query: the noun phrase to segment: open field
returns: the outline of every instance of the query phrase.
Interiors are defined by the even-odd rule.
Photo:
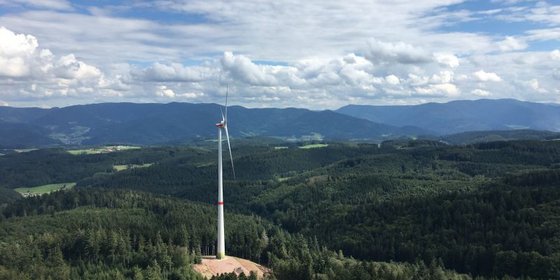
[[[27,149],[14,149],[15,152],[20,153],[24,153],[34,151],[38,149],[35,148],[31,148]]]
[[[40,186],[32,187],[26,187],[13,189],[25,197],[42,195],[45,194],[64,189],[69,189],[73,188],[76,184],[77,183],[72,182],[68,183],[64,183],[50,184]]]
[[[114,165],[113,168],[114,170],[118,172],[118,171],[122,171],[130,169],[139,168],[144,168],[149,167],[154,164],[152,163],[148,163],[144,164],[132,164]]]
[[[321,148],[328,147],[328,144],[311,144],[302,146],[298,147],[301,149],[310,149]]]
[[[136,149],[140,149],[142,147],[134,146],[130,146],[119,145],[115,146],[107,146],[94,148],[84,149],[68,150],[67,152],[74,155],[80,155],[87,154],[85,155],[96,154],[109,153],[119,151]]]

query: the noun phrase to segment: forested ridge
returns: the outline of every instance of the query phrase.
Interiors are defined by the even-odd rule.
[[[214,254],[216,234],[214,208],[208,205],[139,192],[96,189],[76,189],[18,201],[5,208],[2,213],[2,226],[0,230],[0,279],[202,279],[189,266],[199,260],[201,255]],[[290,234],[260,217],[226,213],[226,242],[229,254],[253,260],[267,265],[275,271],[270,279],[410,279],[420,277],[437,277],[441,279],[467,279],[469,277],[445,270],[437,263],[423,263],[405,264],[356,261],[319,245],[318,241],[299,234]],[[237,279],[232,274],[218,279]]]
[[[225,164],[226,244],[228,253],[268,265],[278,279],[446,279],[454,277],[556,279],[560,273],[560,141],[520,141],[483,143],[464,146],[448,146],[439,142],[423,141],[390,141],[382,145],[346,143],[330,143],[327,148],[301,149],[292,144],[278,148],[278,143],[234,145],[237,180],[232,180],[231,171]],[[63,150],[44,150],[12,155],[9,161],[0,156],[1,174],[32,174],[34,165],[42,166],[49,157],[62,169],[90,165],[95,168],[84,168],[80,178],[72,177],[78,184],[76,189],[35,198],[21,199],[3,206],[0,242],[3,250],[14,250],[14,242],[21,246],[21,260],[42,251],[43,263],[53,258],[41,234],[50,231],[60,248],[67,275],[84,277],[94,271],[115,277],[134,278],[136,273],[144,275],[157,272],[163,278],[186,279],[196,277],[185,264],[195,262],[199,254],[213,253],[215,240],[215,181],[216,175],[215,150],[204,147],[159,147],[100,155],[66,155]],[[100,235],[120,237],[128,244],[121,253],[127,257],[111,256],[110,245],[101,246],[97,257],[93,258],[87,246],[79,247],[80,238],[100,229]],[[4,275],[22,275],[25,261],[17,262],[9,256],[0,261]],[[139,236],[153,247],[167,248],[159,255],[171,258],[171,263],[139,250]],[[73,176],[73,172],[45,169],[40,183],[60,182],[62,176]],[[150,167],[114,172],[112,164],[154,163]],[[0,185],[12,188],[28,183],[23,175],[17,179],[0,177]]]

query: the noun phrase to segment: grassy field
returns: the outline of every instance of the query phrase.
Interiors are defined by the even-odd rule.
[[[16,191],[23,195],[24,197],[41,195],[43,194],[47,194],[51,192],[60,190],[73,188],[76,184],[77,183],[71,182],[69,183],[65,183],[51,184],[33,187],[29,187],[17,188],[14,190]]]
[[[328,146],[328,144],[310,144],[308,145],[301,146],[298,148],[303,149],[310,149],[319,148],[323,148]]]
[[[94,154],[109,153],[119,151],[136,149],[140,149],[142,147],[134,146],[129,146],[119,145],[117,146],[108,146],[93,148],[88,149],[84,149],[68,150],[67,152],[74,155],[90,154]]]
[[[114,164],[113,169],[118,172],[118,171],[122,171],[130,169],[139,168],[144,168],[149,167],[154,164],[152,163],[148,163],[144,164],[133,164],[115,165]]]
[[[20,153],[24,153],[33,151],[38,150],[34,148],[30,148],[28,149],[14,149],[15,152]]]

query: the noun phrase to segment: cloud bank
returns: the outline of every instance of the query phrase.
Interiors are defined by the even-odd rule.
[[[542,102],[560,102],[560,51],[557,47],[560,29],[559,6],[542,2],[491,2],[497,7],[488,10],[470,9],[469,2],[458,0],[436,1],[307,1],[280,0],[275,2],[178,0],[138,1],[124,4],[117,1],[113,5],[79,4],[64,0],[34,1],[0,1],[8,9],[0,13],[0,97],[2,104],[21,106],[60,106],[72,104],[111,101],[154,102],[184,101],[189,102],[221,102],[228,84],[233,103],[253,107],[305,107],[317,109],[334,108],[348,104],[413,104],[430,101],[442,102],[456,99],[495,98],[514,98]],[[508,34],[474,31],[459,28],[470,23],[512,24],[532,23],[518,32]],[[144,17],[136,10],[149,12],[160,17]]]

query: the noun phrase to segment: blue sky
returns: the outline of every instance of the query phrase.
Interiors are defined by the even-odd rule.
[[[303,107],[315,109],[331,109],[350,104],[415,104],[427,102],[444,102],[457,99],[512,98],[531,101],[560,103],[560,1],[489,0],[484,1],[439,0],[315,1],[282,0],[272,1],[237,0],[74,1],[62,0],[0,0],[0,105],[49,107],[102,102],[220,102],[225,92],[225,84],[229,85],[233,103],[250,107]]]

